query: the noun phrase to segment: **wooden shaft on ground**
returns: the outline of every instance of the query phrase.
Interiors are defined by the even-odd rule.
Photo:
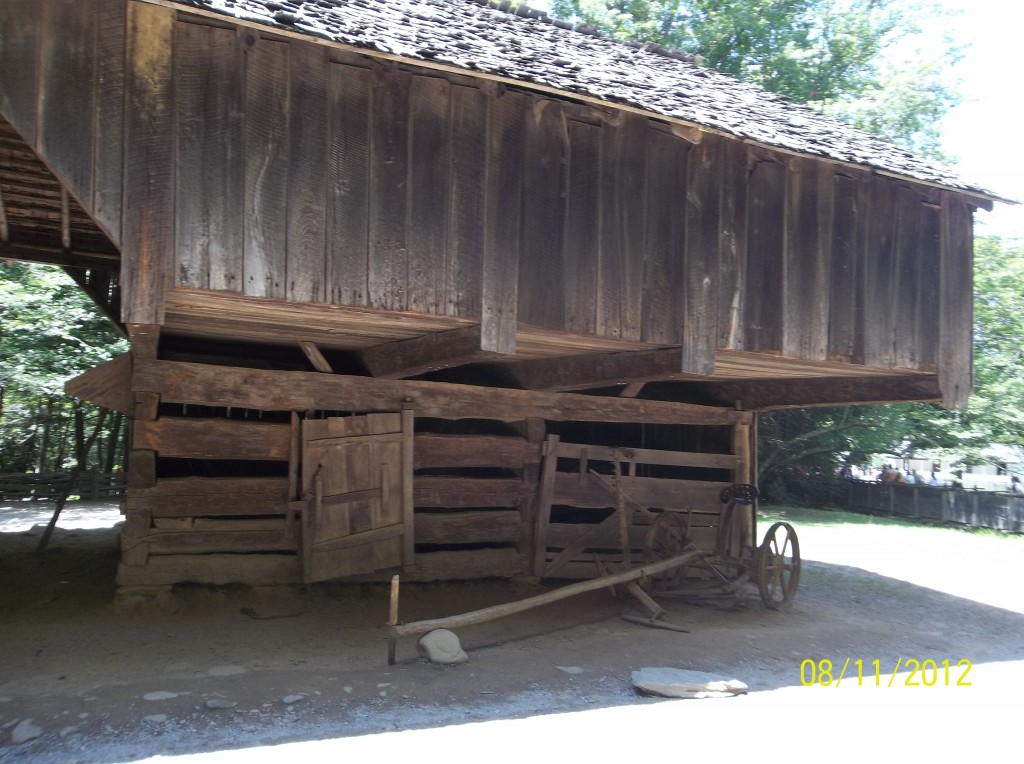
[[[416,635],[442,628],[452,629],[496,619],[561,600],[579,594],[639,579],[684,565],[705,553],[697,549],[684,554],[629,570],[570,585],[526,599],[453,616],[402,624],[389,625],[389,637]]]

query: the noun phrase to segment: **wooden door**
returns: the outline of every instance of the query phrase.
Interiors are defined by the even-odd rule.
[[[305,495],[312,496],[303,514],[303,550],[304,578],[307,583],[367,573],[411,564],[412,546],[412,411],[406,412],[310,420],[303,421],[302,481]]]

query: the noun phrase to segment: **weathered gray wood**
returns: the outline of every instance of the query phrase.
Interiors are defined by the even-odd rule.
[[[485,213],[485,166],[487,131],[487,98],[480,89],[454,85],[451,90],[451,155],[448,248],[445,270],[446,314],[468,318],[479,318],[481,313],[481,294],[482,278],[480,253],[484,249]]]
[[[122,317],[125,323],[162,324],[164,316],[164,299],[174,243],[173,131],[172,97],[173,77],[171,57],[174,13],[169,9],[144,3],[131,3],[128,7],[127,38],[124,205],[121,255]]]
[[[290,46],[290,78],[291,118],[289,126],[290,158],[288,169],[286,286],[285,295],[290,302],[323,302],[326,298],[325,274],[326,234],[327,164],[324,160],[327,149],[327,79],[328,75],[327,48],[319,44],[292,42]]]
[[[420,434],[414,438],[414,469],[465,467],[499,467],[511,469],[520,469],[527,460],[539,461],[540,455],[538,447],[524,439],[512,437],[468,435],[446,435]]]
[[[700,511],[718,511],[718,497],[721,491],[732,483],[724,480],[722,482],[631,477],[623,477],[621,481],[623,489],[632,501],[644,508],[658,508]],[[592,475],[579,475],[568,473],[558,473],[555,478],[555,494],[554,503],[584,508],[609,508],[615,506],[615,495],[606,484]]]
[[[360,351],[360,359],[374,377],[390,378],[394,379],[415,376],[429,372],[473,362],[503,357],[502,355],[483,351],[481,347],[481,329],[478,325],[429,334],[416,338],[383,344]]]
[[[565,271],[562,252],[565,226],[567,137],[562,105],[556,101],[536,98],[526,116],[524,186],[528,191],[523,198],[523,223],[518,295],[518,322],[551,329],[562,329],[564,324],[564,297]]]
[[[31,146],[36,144],[38,81],[42,29],[46,3],[0,2],[0,39],[4,40],[0,48],[0,81],[5,85],[0,90],[0,112]]]
[[[244,144],[241,77],[242,62],[235,31],[196,24],[178,23],[175,27],[176,154],[177,158],[176,197],[176,242],[177,264],[175,284],[187,287],[241,290],[243,242]]]
[[[96,59],[96,8],[88,3],[51,0],[46,5],[42,33],[42,49],[40,53],[39,130],[39,149],[60,180],[88,210],[92,210],[94,116],[96,89],[95,75]]]
[[[941,212],[936,206],[922,203],[921,207],[917,257],[920,263],[920,282],[916,288],[919,292],[920,308],[918,315],[918,333],[920,348],[919,368],[926,370],[935,370],[939,355],[941,315],[941,254],[937,258],[934,253],[941,252]]]
[[[418,508],[450,508],[517,507],[530,488],[520,479],[418,476],[414,482],[414,505]]]
[[[564,249],[564,281],[565,307],[564,330],[586,334],[595,334],[597,322],[595,297],[598,291],[600,229],[594,222],[599,220],[601,168],[601,127],[573,120],[568,122],[569,148],[568,171],[568,192]]]
[[[415,543],[420,544],[440,544],[503,543],[514,544],[518,541],[520,528],[520,516],[518,511],[491,510],[493,511],[469,511],[449,513],[417,513],[415,520]]]
[[[558,456],[579,459],[585,457],[591,461],[630,461],[640,464],[648,464],[710,468],[730,470],[736,469],[737,456],[730,454],[700,453],[634,448],[615,447],[561,442],[558,447]]]
[[[150,555],[230,553],[277,552],[296,552],[298,547],[298,539],[285,537],[283,528],[275,530],[229,530],[207,531],[167,531],[151,533],[145,540]]]
[[[965,201],[951,192],[942,192],[942,236],[940,252],[941,268],[941,298],[939,374],[939,384],[943,397],[943,405],[949,408],[961,408],[966,406],[973,386],[971,337],[973,313],[972,296],[973,272],[972,213]]]
[[[315,342],[301,341],[298,344],[312,366],[318,371],[324,373],[333,373],[333,369],[320,350]]]
[[[516,602],[493,606],[479,610],[450,617],[412,622],[388,627],[396,636],[406,636],[425,633],[438,628],[452,629],[492,620],[562,600],[571,596],[635,580],[679,567],[700,556],[701,552],[693,551],[664,560],[590,581],[573,584],[539,595]]]
[[[328,71],[329,169],[328,200],[328,253],[325,276],[328,302],[352,305],[368,305],[368,239],[370,84],[371,76],[369,70],[345,65],[331,63]]]
[[[898,190],[895,244],[896,263],[894,276],[895,284],[892,311],[894,342],[893,363],[900,368],[919,368],[921,354],[918,317],[921,312],[921,278],[922,264],[919,259],[919,248],[921,211],[920,195],[912,189],[903,187]]]
[[[115,246],[120,246],[121,234],[123,176],[125,48],[126,20],[126,4],[121,0],[100,0],[96,11],[96,103],[94,148],[95,160],[92,216],[108,235]]]
[[[681,346],[683,338],[683,301],[679,299],[684,289],[685,240],[688,143],[667,133],[648,129],[647,195],[647,224],[644,242],[645,263],[644,282],[644,302],[642,308],[642,337],[644,341]]]
[[[290,425],[230,420],[164,417],[152,422],[136,421],[133,430],[133,447],[151,449],[166,457],[179,457],[225,459],[288,460],[290,453]]]
[[[686,206],[684,291],[682,339],[682,371],[710,376],[715,371],[715,353],[718,343],[719,255],[722,140],[716,136],[707,136],[689,152]]]
[[[408,191],[409,173],[408,132],[410,75],[397,69],[375,68],[372,77],[369,208],[369,306],[380,309],[405,310],[408,306],[409,275],[408,270]]]
[[[68,395],[82,399],[103,407],[131,415],[134,409],[135,399],[131,391],[130,382],[132,365],[130,353],[125,353],[109,361],[65,382],[64,391]]]
[[[749,180],[747,205],[748,221],[747,271],[744,312],[746,331],[745,350],[778,351],[782,348],[782,320],[784,264],[784,227],[786,183],[785,170],[779,163],[768,161],[755,161]]]
[[[863,302],[863,363],[870,366],[889,367],[894,365],[894,307],[896,270],[895,237],[897,186],[891,179],[875,177],[871,181],[869,212],[867,221],[864,269],[862,276]]]
[[[485,350],[500,353],[513,353],[516,348],[517,307],[523,184],[524,109],[529,100],[523,94],[507,91],[489,102],[484,243],[482,257],[481,316],[481,347]]]
[[[188,582],[222,585],[237,583],[253,586],[298,584],[302,582],[301,568],[298,556],[275,553],[265,554],[212,554],[164,555],[151,558],[143,566],[131,566],[123,564],[119,567],[116,581],[119,587],[146,586],[164,586]]]
[[[261,478],[164,478],[146,488],[136,488],[129,493],[126,504],[129,510],[143,510],[151,512],[155,518],[245,515],[284,515],[288,499],[288,480],[284,478]]]
[[[641,339],[641,314],[643,275],[642,248],[637,244],[643,242],[646,210],[646,147],[647,119],[639,115],[623,114],[617,125],[606,124],[601,127],[600,240],[596,302],[596,332],[602,336],[635,340]]]
[[[290,155],[289,44],[262,38],[253,29],[242,32],[245,62],[245,117],[244,272],[242,290],[245,295],[284,298],[286,294],[284,262],[287,244],[287,214],[290,189],[288,183]]]
[[[831,224],[830,215],[833,191],[830,173],[820,174],[818,163],[794,158],[789,161],[786,194],[786,218],[784,302],[782,321],[782,349],[784,355],[809,360],[824,360],[827,354],[828,330],[829,264],[832,252],[823,244],[831,244],[831,237],[822,223]]]
[[[722,157],[722,188],[720,214],[719,248],[720,266],[719,274],[720,284],[719,295],[718,346],[738,350],[744,350],[745,332],[745,292],[747,288],[747,178],[748,150],[746,145],[737,141],[724,141]]]
[[[561,421],[639,422],[674,424],[731,424],[750,415],[731,409],[661,401],[500,389],[419,381],[401,381],[306,372],[290,372],[222,367],[214,365],[159,361],[135,372],[132,388],[162,392],[164,400],[218,406],[235,406],[266,410],[333,410],[339,400],[357,411],[396,411],[408,402],[417,412],[417,416],[451,418],[488,418],[503,421],[519,421],[533,417]]]
[[[834,175],[834,220],[832,230],[829,299],[829,339],[828,354],[829,358],[848,362],[853,357],[855,326],[854,309],[860,282],[858,272],[859,254],[861,250],[858,233],[862,229],[858,222],[861,214],[858,205],[858,181],[844,175]]]
[[[409,225],[412,232],[408,244],[408,309],[420,313],[445,314],[445,257],[447,245],[447,212],[449,200],[450,132],[450,85],[447,80],[437,77],[413,77],[411,81],[409,113]]]

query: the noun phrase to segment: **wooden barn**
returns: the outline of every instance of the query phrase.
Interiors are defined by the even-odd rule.
[[[400,570],[406,581],[524,575],[586,578],[596,575],[593,549],[613,546],[615,502],[686,514],[689,537],[699,545],[719,533],[721,489],[753,482],[755,413],[771,407],[929,399],[960,407],[971,390],[972,213],[996,197],[877,139],[665,50],[619,44],[526,8],[475,0],[36,0],[0,0],[0,256],[63,265],[131,339],[131,352],[68,383],[68,392],[134,417],[119,584],[124,587],[164,586],[180,582],[279,584],[342,578],[371,581]],[[735,520],[745,544],[755,533],[747,516]],[[645,513],[635,513],[631,538],[642,538]]]

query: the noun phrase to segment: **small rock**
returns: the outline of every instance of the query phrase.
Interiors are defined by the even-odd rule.
[[[166,714],[151,714],[153,715],[148,715],[143,718],[144,722],[155,723],[163,723],[167,721],[168,717]]]
[[[306,696],[303,694],[294,694],[286,696],[282,699],[282,703],[287,705],[291,705],[304,700]]]
[[[676,698],[703,698],[728,697],[747,693],[748,689],[746,684],[736,679],[724,679],[705,672],[662,667],[646,667],[632,673],[632,683],[637,690],[644,694]]]
[[[559,670],[569,674],[579,674],[583,672],[583,670],[581,667],[571,666],[555,666]]]
[[[345,693],[350,694],[352,693],[354,688],[351,686],[344,686],[343,689]]]
[[[16,745],[20,744],[39,737],[43,734],[43,729],[37,725],[33,723],[32,719],[25,719],[15,726],[11,734],[11,742]]]
[[[178,693],[166,691],[154,691],[146,693],[142,698],[147,701],[158,701],[170,699],[178,697]]]
[[[214,698],[205,700],[205,707],[208,709],[230,709],[235,707],[238,703],[222,698]]]
[[[218,666],[210,669],[206,672],[208,676],[215,677],[222,677],[238,675],[246,672],[245,668],[241,666]]]
[[[445,665],[463,663],[468,661],[468,656],[461,647],[458,637],[448,629],[436,629],[425,634],[418,639],[417,648],[420,655],[432,663]]]
[[[0,696],[0,703],[7,703],[12,702],[13,698],[8,696]]]
[[[58,734],[60,738],[64,738],[70,735],[77,733],[79,729],[77,726],[67,726],[59,730]]]

